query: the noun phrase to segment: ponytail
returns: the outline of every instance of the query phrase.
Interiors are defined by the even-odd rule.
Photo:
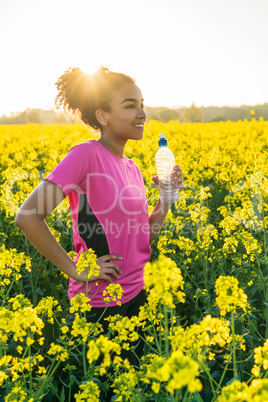
[[[110,103],[113,97],[120,88],[125,84],[135,84],[135,80],[125,74],[112,72],[107,67],[101,67],[97,72],[91,75],[86,74],[78,68],[70,68],[60,77],[56,83],[58,93],[55,102],[57,108],[62,106],[64,110],[72,113],[73,115],[78,114],[83,122],[95,129],[101,128],[101,125],[98,121],[95,114],[96,110],[101,109],[105,111],[110,111]]]

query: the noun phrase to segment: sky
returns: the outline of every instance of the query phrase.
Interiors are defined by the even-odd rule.
[[[0,0],[0,116],[29,108],[53,109],[56,92],[55,81],[70,67],[79,67],[89,73],[96,71],[102,64],[114,71],[122,72],[134,77],[143,94],[146,106],[190,106],[193,102],[198,106],[233,106],[263,104],[268,101],[268,0],[71,0]]]

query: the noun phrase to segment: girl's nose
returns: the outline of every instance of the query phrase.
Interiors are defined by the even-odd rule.
[[[140,107],[138,112],[138,116],[137,117],[141,119],[146,119],[147,117],[147,115],[144,109]]]

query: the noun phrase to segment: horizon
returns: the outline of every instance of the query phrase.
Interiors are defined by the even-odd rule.
[[[230,105],[220,105],[222,106],[215,105],[211,105],[205,106],[203,105],[199,106],[194,103],[196,107],[201,108],[214,108],[212,107],[219,108],[224,108],[224,107],[228,108],[232,108],[249,107],[261,106],[267,104],[268,104],[268,102],[263,102],[265,103],[253,104]],[[9,117],[10,117],[11,114],[22,113],[27,110],[32,110],[36,109],[37,110],[41,110],[45,112],[47,111],[54,110],[52,111],[63,113],[67,115],[68,113],[64,112],[64,110],[60,110],[55,107],[53,108],[48,109],[44,109],[40,107],[36,107],[30,108],[32,107],[26,107],[26,108],[22,110],[12,111],[8,114],[0,114],[0,118],[4,116]],[[145,107],[156,109],[158,108],[177,109],[184,108],[188,108],[192,105],[187,106],[183,105],[177,106],[155,106],[145,105]]]

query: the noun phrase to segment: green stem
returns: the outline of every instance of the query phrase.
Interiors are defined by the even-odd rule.
[[[168,332],[168,319],[167,308],[168,307],[164,306],[164,335],[165,351],[166,359],[168,358],[169,354],[169,349]]]
[[[189,280],[190,281],[193,283],[196,288],[198,288],[198,286],[197,282],[195,282],[193,278],[192,279],[187,269],[186,269],[184,270],[183,271],[183,272]],[[177,266],[180,266],[180,262],[178,258],[176,257],[174,257],[174,260],[177,264]]]
[[[139,335],[140,339],[145,343],[143,344],[146,344],[153,352],[157,354],[158,352],[159,354],[159,350],[156,349],[150,344],[149,343],[140,333]]]
[[[59,366],[61,362],[61,360],[59,360],[53,369],[53,363],[52,366],[50,368],[49,372],[46,377],[34,398],[34,400],[38,400],[42,393],[44,388],[50,379],[51,377],[52,379],[53,375]]]
[[[266,320],[265,329],[265,339],[267,339],[268,337],[268,303],[266,299],[265,308],[265,316]],[[268,291],[267,287],[266,290],[266,296],[268,292]]]
[[[3,352],[5,348],[4,347],[4,343],[3,345],[2,341],[0,341],[0,359],[4,358],[3,357]]]
[[[265,221],[264,210],[263,201],[262,192],[260,192],[261,201],[262,215],[263,226],[264,238],[264,245],[265,257],[265,261],[267,258],[267,235],[265,225]]]
[[[88,275],[88,271],[87,269],[86,276],[86,296],[88,299],[88,293],[89,289],[88,284],[89,284]]]
[[[159,330],[158,335],[155,328],[155,326],[153,326],[154,330],[155,337],[157,340],[157,335],[158,337],[158,341],[159,355],[163,356],[162,355],[162,334],[163,322],[161,317],[159,317],[160,324],[159,326]],[[161,305],[159,307],[160,313],[162,312]]]
[[[267,276],[267,235],[266,231],[265,224],[264,207],[263,202],[262,192],[260,191],[261,202],[262,212],[263,227],[264,237],[264,247],[265,257],[266,269],[265,276]],[[265,290],[266,311],[266,322],[265,337],[267,340],[268,334],[268,304],[267,306],[268,300],[268,286],[267,281],[263,282],[266,283]]]
[[[235,333],[234,318],[234,314],[232,310],[231,315],[231,319],[232,337],[232,347],[233,365],[233,371],[234,379],[238,378],[237,377],[236,359],[236,348]]]
[[[178,388],[175,392],[175,394],[173,398],[175,402],[179,400],[180,389],[179,391]]]
[[[110,304],[108,304],[99,318],[93,327],[93,332],[95,328],[105,313],[109,305]]]
[[[162,356],[161,346],[161,342],[158,341],[158,333],[157,335],[156,330],[154,324],[152,324],[154,336],[154,340],[157,346],[159,355]],[[161,339],[161,333],[160,335],[160,341]]]
[[[203,364],[202,366],[208,377],[212,393],[213,393],[213,398],[216,398],[217,395],[214,388],[214,384],[213,384],[214,382],[216,386],[217,384],[217,382],[212,378],[209,370],[206,365],[207,364]]]
[[[256,257],[256,261],[258,266],[259,273],[263,283],[265,283],[265,279],[263,275],[259,260],[257,253],[255,256]],[[264,298],[265,296],[265,289],[264,291]]]
[[[71,384],[71,380],[69,384],[68,398],[68,402],[71,402],[71,388],[72,390]],[[71,377],[71,371],[70,373],[70,379]]]
[[[204,255],[203,274],[204,273],[205,289],[208,290],[208,265],[207,252],[205,252]]]
[[[188,389],[187,389],[184,395],[182,402],[186,402],[188,397],[189,393]],[[176,402],[177,400],[178,399],[174,399],[175,401]]]
[[[222,372],[221,378],[219,382],[216,390],[216,393],[217,395],[221,387],[221,385],[224,379],[226,371],[227,371],[228,365],[230,361],[231,357],[230,355],[230,358],[224,368],[223,373]],[[214,399],[210,402],[212,402],[216,399],[212,398]]]
[[[87,369],[86,356],[86,344],[84,341],[83,347],[83,351],[82,355],[83,363],[84,376],[86,377],[87,373]]]
[[[261,280],[262,280],[262,289],[264,297],[265,303],[265,317],[266,321],[265,330],[265,339],[267,339],[268,337],[268,282],[266,278],[263,275],[259,259],[257,254],[255,255]],[[267,267],[267,263],[265,260],[265,264]]]
[[[32,361],[31,356],[32,358],[31,353],[31,347],[29,344],[29,355],[28,353],[29,359],[29,369],[30,385],[30,395],[32,395],[32,390],[33,386],[32,381]],[[29,333],[29,330],[28,331]],[[29,334],[28,335],[29,337]]]
[[[15,279],[15,277],[13,277],[13,280],[12,280],[10,285],[7,291],[6,290],[3,296],[3,302],[2,306],[4,305],[5,301],[9,298],[9,294],[12,287],[14,283]]]
[[[174,331],[173,333],[174,326],[173,322],[174,316],[174,310],[172,306],[171,311],[171,317],[170,321],[171,319],[171,324],[170,335],[172,335],[173,337]]]

